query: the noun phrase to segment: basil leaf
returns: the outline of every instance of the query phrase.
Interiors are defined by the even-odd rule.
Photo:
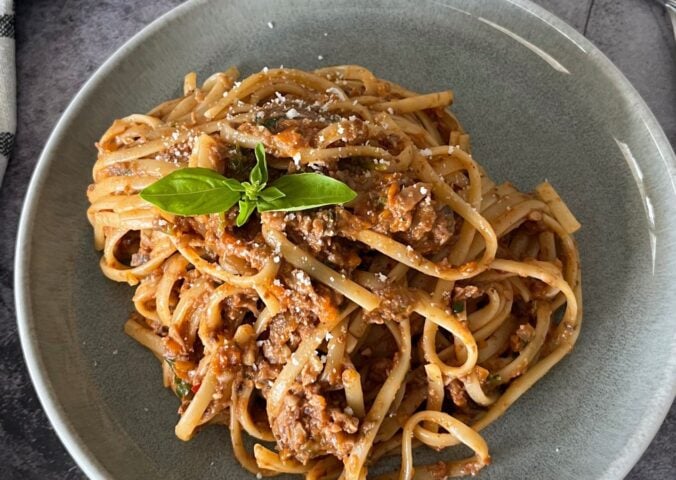
[[[275,187],[271,186],[262,191],[258,193],[258,197],[264,201],[269,201],[267,202],[273,201],[286,196],[282,191]]]
[[[250,175],[250,180],[252,184],[257,185],[264,186],[268,179],[268,174],[266,160],[266,156],[263,143],[258,143],[255,148],[256,166],[251,170]]]
[[[275,187],[286,195],[277,199],[268,201],[262,200],[257,203],[259,212],[272,211],[297,211],[329,205],[342,204],[351,201],[358,195],[344,183],[331,177],[315,173],[300,173],[302,174],[286,175],[281,177],[271,184],[271,187]]]
[[[235,179],[230,178],[222,177],[227,187],[236,192],[244,192],[245,190],[243,184]]]
[[[226,178],[212,170],[204,168],[183,168],[173,172],[147,187],[140,193],[140,197],[165,211],[179,215],[197,215],[215,213],[226,211],[236,204],[240,197],[243,189],[240,183],[235,180]]]
[[[239,228],[244,225],[255,210],[256,208],[256,202],[247,200],[240,200],[239,203],[239,211],[238,215],[236,219],[236,224]]]
[[[257,184],[253,184],[249,182],[242,182],[243,192],[244,190],[244,196],[247,200],[256,201],[258,194],[261,189],[261,186]]]
[[[222,214],[239,202],[239,210],[235,224],[240,227],[246,223],[256,209],[260,212],[271,211],[293,211],[309,209],[329,205],[342,204],[352,200],[358,195],[344,183],[331,177],[315,173],[306,173],[282,176],[266,189],[268,174],[264,145],[260,143],[255,146],[256,165],[249,174],[250,182],[240,182],[234,179],[226,178],[214,171],[203,168],[185,168],[175,171],[144,189],[139,196],[145,200],[168,212],[180,215],[198,215],[212,213]]]

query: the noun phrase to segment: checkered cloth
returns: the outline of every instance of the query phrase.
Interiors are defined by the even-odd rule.
[[[16,124],[16,88],[15,65],[15,37],[13,0],[0,0],[0,186],[13,147]]]

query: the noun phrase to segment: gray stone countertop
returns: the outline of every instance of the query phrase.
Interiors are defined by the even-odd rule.
[[[182,0],[16,0],[16,24],[18,115],[16,146],[0,192],[0,341],[0,479],[80,479],[84,477],[55,435],[38,401],[24,365],[16,330],[12,280],[15,236],[22,202],[30,175],[49,134],[62,112],[80,87],[99,65],[130,37]],[[583,33],[619,67],[638,90],[658,118],[672,144],[676,146],[676,46],[666,15],[657,4],[648,0],[535,0]],[[659,433],[627,479],[671,480],[676,478],[676,406],[672,408]]]

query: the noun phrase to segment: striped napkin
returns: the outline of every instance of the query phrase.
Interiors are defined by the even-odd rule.
[[[13,147],[16,124],[16,88],[15,65],[15,37],[13,0],[0,0],[0,186]]]

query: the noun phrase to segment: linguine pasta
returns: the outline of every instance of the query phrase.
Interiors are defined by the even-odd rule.
[[[365,479],[370,466],[386,455],[401,455],[401,469],[385,478],[434,479],[474,474],[491,462],[487,444],[479,432],[502,414],[572,349],[580,329],[582,310],[578,252],[572,235],[580,226],[551,185],[545,181],[532,193],[522,193],[509,183],[494,184],[471,154],[469,136],[448,109],[454,98],[450,91],[421,95],[377,77],[363,67],[347,65],[307,72],[293,69],[265,69],[240,81],[235,68],[214,74],[199,86],[194,72],[185,77],[182,97],[164,102],[146,114],[134,114],[115,121],[99,140],[87,212],[101,256],[100,267],[108,278],[135,286],[134,312],[124,329],[161,361],[164,384],[181,399],[175,435],[187,441],[206,424],[228,425],[235,455],[245,469],[261,477],[291,472],[311,479]],[[242,181],[255,164],[252,148],[264,144],[271,178],[302,172],[319,173],[342,181],[359,195],[349,203],[293,212],[257,212],[243,227],[236,227],[237,206],[223,213],[186,216],[171,214],[140,198],[141,190],[183,167],[200,167]],[[413,452],[419,445],[441,450],[464,443],[474,453],[467,459],[417,466]],[[243,443],[244,431],[257,441],[251,452]]]

